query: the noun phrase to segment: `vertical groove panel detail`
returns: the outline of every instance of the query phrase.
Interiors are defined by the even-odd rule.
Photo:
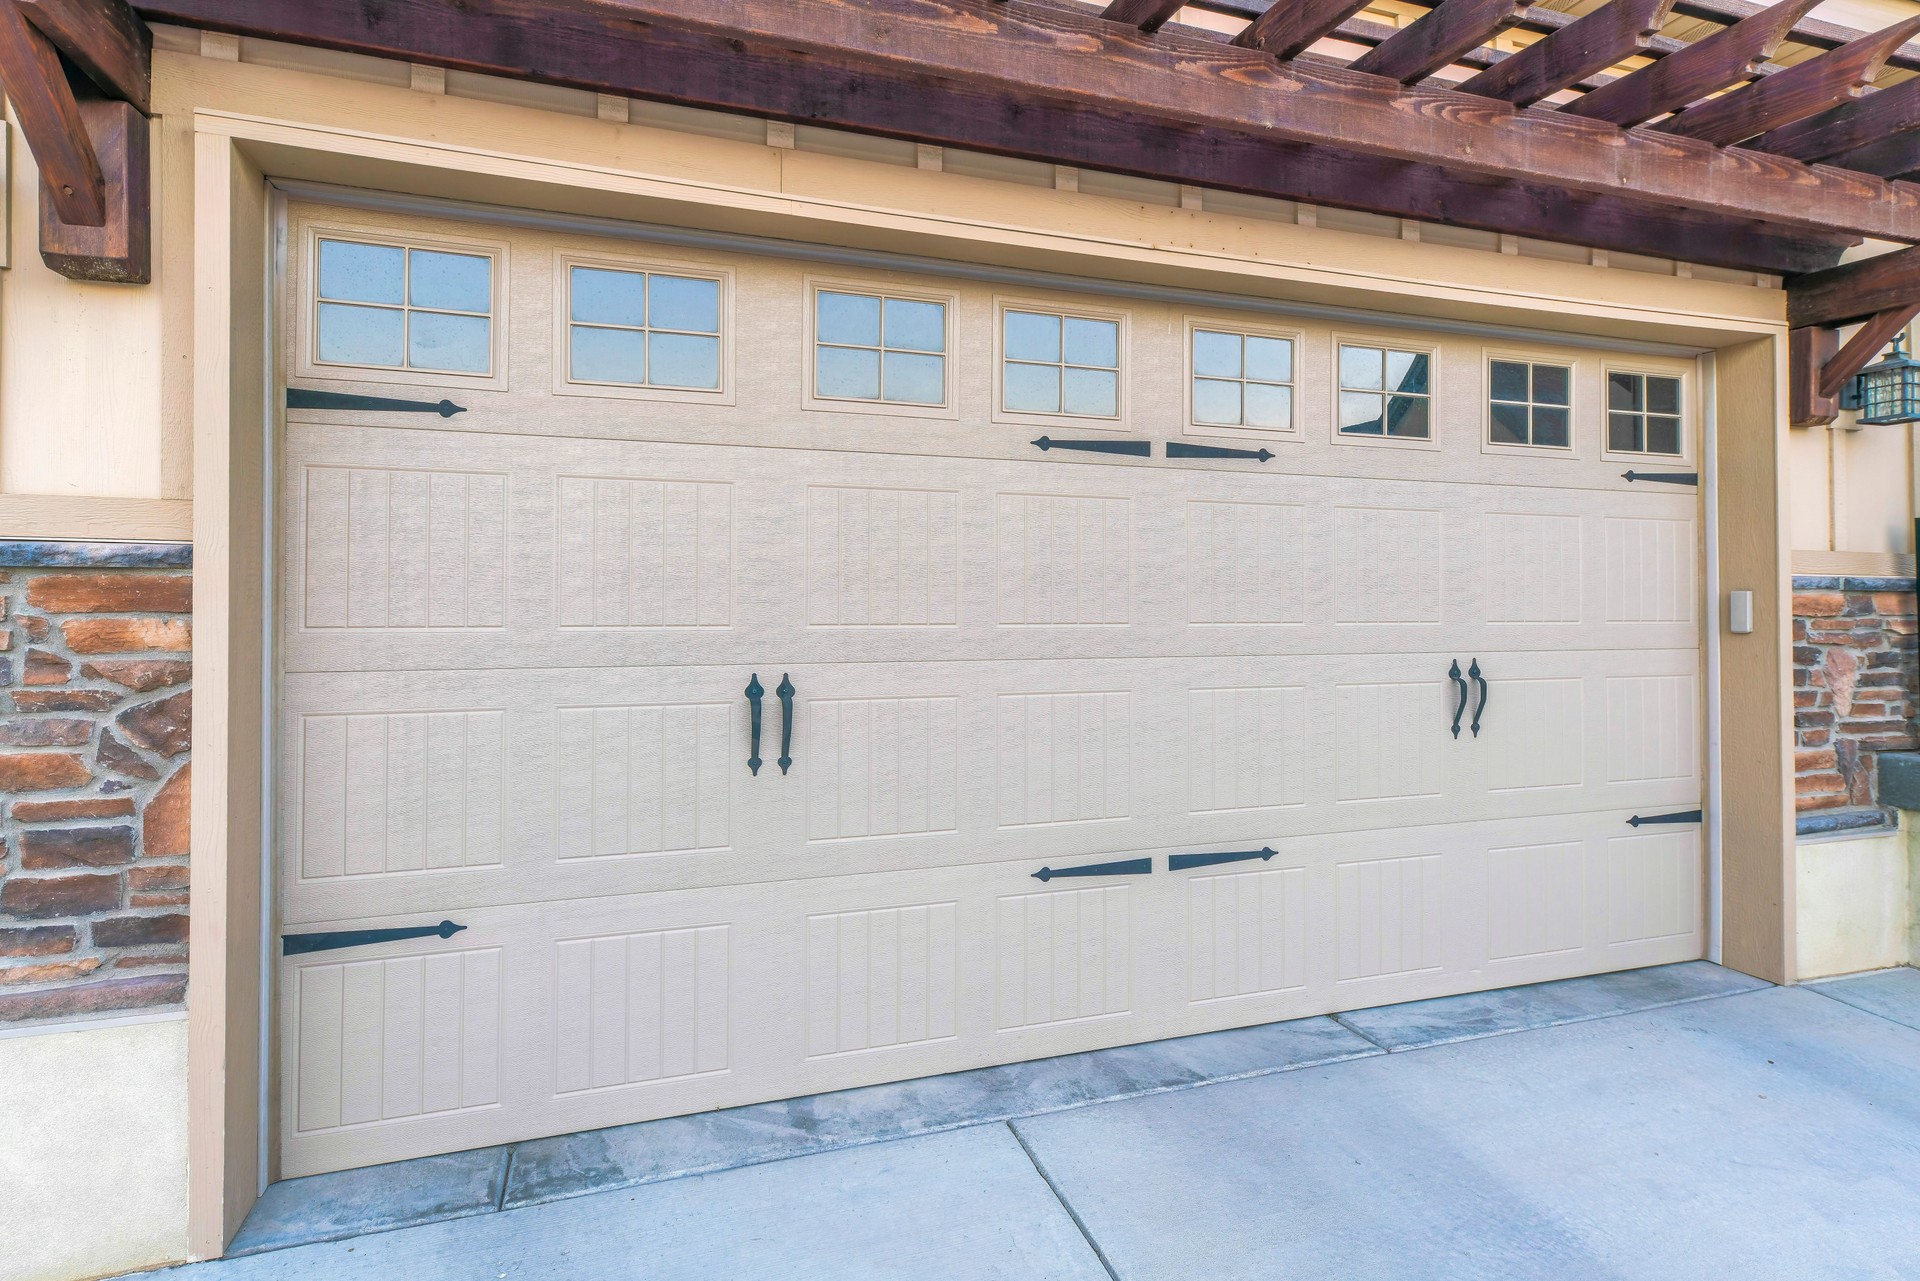
[[[1700,928],[1700,854],[1697,830],[1618,836],[1607,841],[1608,941],[1614,945],[1691,934]]]
[[[1581,543],[1581,519],[1577,516],[1495,513],[1486,518],[1486,581],[1495,588],[1490,597],[1488,621],[1494,623],[1576,623],[1581,621],[1581,597],[1585,584]]]
[[[1444,538],[1443,514],[1436,510],[1359,507],[1337,507],[1334,512],[1335,619],[1341,623],[1437,623],[1442,621]]]
[[[1579,841],[1491,849],[1487,861],[1488,950],[1491,960],[1506,960],[1576,950],[1584,946],[1587,915],[1585,848]]]
[[[1609,782],[1618,783],[1692,779],[1699,773],[1698,720],[1695,678],[1689,674],[1607,678],[1605,685],[1607,704],[1606,744]]]
[[[1338,800],[1346,802],[1440,796],[1443,751],[1451,742],[1444,731],[1452,711],[1443,697],[1450,687],[1429,682],[1340,685],[1335,690],[1336,721],[1340,728],[1336,758]]]
[[[728,846],[731,778],[736,762],[731,736],[732,705],[715,703],[561,708],[554,714],[559,856],[565,859],[723,849]]]
[[[1131,932],[1129,889],[1124,885],[1007,896],[999,899],[996,948],[1000,969],[998,1027],[1005,1030],[1122,1014],[1130,1009]]]
[[[1130,814],[1129,763],[1131,740],[1130,694],[1123,692],[1000,695],[998,705],[999,824],[1004,827],[1123,818]]]
[[[1189,756],[1189,809],[1194,813],[1304,805],[1306,798],[1306,764],[1305,689],[1294,686],[1195,690],[1189,692],[1188,752]]]
[[[1198,1002],[1299,988],[1306,984],[1307,889],[1305,868],[1280,868],[1224,875],[1194,877],[1188,884],[1190,1001]]]
[[[563,628],[718,628],[730,625],[733,588],[733,500],[731,483],[576,476],[560,476],[556,488],[557,561],[556,576],[558,624]]]
[[[957,979],[955,923],[956,903],[941,903],[810,916],[807,920],[807,1032],[809,1057],[851,1053],[953,1038],[956,1030]]]
[[[499,628],[504,622],[507,509],[506,478],[500,474],[309,466],[304,472],[304,626],[309,630],[350,631]]]
[[[1583,782],[1586,736],[1583,685],[1579,678],[1506,680],[1492,683],[1489,702],[1498,707],[1499,719],[1487,725],[1482,737],[1487,757],[1487,787],[1497,792],[1579,786]]]
[[[1695,597],[1694,577],[1698,550],[1693,520],[1615,517],[1605,520],[1605,594],[1607,622],[1684,623],[1693,621]]]
[[[1004,493],[997,495],[995,549],[999,624],[1013,626],[1124,624],[1130,622],[1132,590],[1131,502],[1126,498]]]
[[[1190,500],[1187,504],[1187,602],[1189,623],[1200,625],[1237,624],[1299,624],[1305,621],[1303,568],[1307,562],[1304,541],[1304,508],[1298,505]]]
[[[956,827],[958,699],[953,697],[810,700],[807,710],[808,839],[815,841],[954,831]]]
[[[1335,868],[1337,976],[1343,981],[1438,969],[1442,963],[1443,859],[1438,854],[1343,863]]]
[[[952,626],[956,623],[959,544],[957,494],[951,491],[812,486],[807,492],[807,622],[816,627],[919,627]]]
[[[720,1072],[729,1068],[730,975],[730,926],[718,925],[566,940],[554,945],[555,1091],[561,1095]]]

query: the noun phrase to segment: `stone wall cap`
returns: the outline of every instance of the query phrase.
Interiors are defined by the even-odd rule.
[[[192,565],[192,544],[184,542],[131,542],[0,539],[0,568],[183,568]]]

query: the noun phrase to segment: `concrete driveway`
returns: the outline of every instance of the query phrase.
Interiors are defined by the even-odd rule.
[[[1050,1075],[1040,1066],[956,1077],[862,1100],[834,1096],[711,1118],[519,1145],[467,1206],[408,1213],[441,1220],[298,1246],[291,1241],[367,1228],[435,1174],[427,1163],[279,1185],[239,1244],[260,1253],[175,1271],[168,1281],[619,1279],[910,1278],[914,1281],[1367,1278],[1920,1278],[1920,971],[1902,970],[1796,989],[1769,988],[1698,963],[1311,1020],[1090,1057]],[[628,1185],[592,1192],[592,1178]]]

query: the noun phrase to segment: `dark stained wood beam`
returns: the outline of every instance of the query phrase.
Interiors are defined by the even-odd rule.
[[[1676,0],[1674,12],[1683,16],[1724,23],[1736,23],[1761,11],[1763,6],[1753,0]],[[1788,36],[1793,42],[1824,49],[1836,49],[1859,38],[1863,31],[1820,19],[1804,18],[1794,24]],[[1910,70],[1920,70],[1920,46],[1910,45],[1896,51],[1889,58],[1889,65]]]
[[[1840,410],[1837,396],[1819,394],[1821,372],[1838,350],[1838,331],[1832,327],[1806,326],[1790,329],[1788,348],[1788,408],[1790,425],[1796,427],[1824,426],[1836,420]]]
[[[1920,301],[1920,249],[1906,248],[1790,279],[1787,283],[1788,322],[1791,327],[1836,327],[1868,319],[1874,315]]]
[[[12,0],[0,0],[0,75],[15,116],[39,166],[48,197],[61,219],[69,224],[99,227],[107,221],[106,182],[65,68],[54,45],[28,22]]]
[[[1820,0],[1782,0],[1774,5],[1589,92],[1561,109],[1568,114],[1630,127],[1684,107],[1718,91],[1752,78],[1763,61],[1771,56],[1790,31]]]
[[[1673,0],[1610,0],[1600,8],[1521,49],[1461,84],[1460,91],[1485,95],[1526,107],[1612,66],[1643,49],[1664,21]]]
[[[1920,130],[1910,130],[1880,140],[1833,158],[1830,162],[1839,167],[1889,178],[1903,178],[1920,170]]]
[[[150,112],[151,32],[123,0],[15,0],[22,15],[107,95],[127,101],[143,113]]]
[[[1155,32],[1185,6],[1186,0],[1111,0],[1102,13],[1104,19],[1129,25],[1146,32]]]
[[[81,119],[104,174],[105,220],[98,226],[69,224],[61,218],[45,182],[41,183],[39,248],[44,263],[59,274],[78,280],[118,284],[147,284],[151,278],[151,134],[148,119],[132,104],[83,90],[78,98]]]
[[[1736,143],[1829,109],[1861,94],[1881,71],[1891,53],[1920,29],[1920,15],[1764,78],[1699,104],[1653,127],[1661,130],[1722,145]]]
[[[1741,227],[1750,246],[1766,227],[1793,228],[1794,255],[1866,236],[1920,240],[1920,189],[1753,153],[1732,154],[1690,140],[1635,131],[1436,88],[1402,89],[1373,77],[1302,60],[1280,65],[1265,54],[1166,30],[1150,38],[1100,20],[1097,11],[1028,1],[1014,6],[973,0],[577,0],[532,11],[523,0],[384,0],[377,13],[357,0],[140,0],[138,11],[156,20],[702,107],[1271,195],[1299,188],[1278,158],[1305,149],[1411,163],[1476,184],[1421,193],[1371,192],[1360,208],[1398,207],[1410,218],[1498,179],[1581,197],[1618,213],[1691,212],[1701,232],[1716,224]],[[1527,200],[1504,200],[1495,206],[1512,234],[1595,244],[1586,227],[1545,217]],[[1643,251],[1694,260],[1692,241]],[[1736,260],[1724,246],[1712,261],[1759,271],[1785,270]],[[1631,220],[1611,219],[1603,229],[1627,239]],[[1215,158],[1229,153],[1240,168],[1223,170]]]
[[[1751,144],[1756,148],[1811,163],[1830,160],[1920,127],[1920,77],[1914,77],[1857,98],[1805,119],[1761,135]],[[1846,167],[1856,167],[1843,158],[1833,162]]]
[[[1445,0],[1350,65],[1353,71],[1382,76],[1409,85],[1451,64],[1470,51],[1479,48],[1516,21],[1525,5],[1517,0]]]
[[[1920,299],[1912,304],[1893,308],[1874,315],[1822,366],[1816,390],[1821,397],[1838,397],[1847,380],[1860,372],[1920,313]]]
[[[1236,45],[1262,50],[1284,60],[1292,58],[1322,38],[1335,31],[1366,6],[1367,0],[1279,0],[1253,18],[1248,26],[1233,41]]]

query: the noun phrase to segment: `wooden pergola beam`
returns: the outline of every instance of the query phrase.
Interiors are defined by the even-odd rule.
[[[1562,28],[1522,48],[1461,84],[1460,91],[1485,95],[1526,107],[1612,66],[1642,49],[1662,24],[1674,0],[1610,0],[1606,4]]]
[[[1754,140],[1753,147],[1811,163],[1826,161],[1920,127],[1920,77],[1914,77],[1868,94],[1802,120],[1767,133]]]
[[[1737,143],[1837,106],[1867,89],[1893,52],[1920,29],[1919,15],[1786,69],[1779,73],[1693,106],[1655,127],[1663,131],[1724,145]]]
[[[106,94],[129,103],[144,114],[150,112],[151,32],[122,0],[15,0],[22,15]]]
[[[1253,16],[1248,26],[1234,38],[1234,44],[1267,52],[1282,60],[1291,59],[1323,37],[1335,32],[1366,5],[1367,0],[1279,0],[1264,11]]]
[[[1837,397],[1848,380],[1863,370],[1920,312],[1920,301],[1874,314],[1822,367],[1816,390],[1821,397]]]
[[[1773,54],[1789,32],[1820,0],[1781,0],[1771,7],[1592,90],[1561,109],[1568,114],[1624,126],[1635,126],[1756,76],[1759,65]]]
[[[972,0],[581,0],[535,9],[522,0],[385,0],[376,13],[358,0],[142,0],[137,8],[152,19],[660,100],[1196,183],[1217,181],[1132,143],[1143,124],[1187,138],[1187,151],[1208,151],[1228,136],[1313,147],[1608,198],[1641,210],[1677,206],[1729,222],[1796,227],[1806,240],[1835,242],[1861,236],[1920,241],[1920,189],[1750,152],[1734,152],[1647,131],[1629,131],[1547,110],[1526,110],[1440,88],[1401,89],[1370,76],[1305,59],[1279,65],[1265,54],[1167,30],[1150,38],[1100,20],[1096,11],[1032,1],[1015,5]],[[1539,228],[1531,218],[1513,233],[1586,242],[1583,227]],[[1282,182],[1243,173],[1225,186],[1266,190]]]
[[[1459,57],[1479,47],[1516,21],[1525,6],[1522,0],[1446,0],[1352,63],[1353,71],[1386,77],[1404,84],[1412,84],[1455,62]]]
[[[1788,322],[1791,328],[1836,327],[1864,320],[1883,312],[1920,302],[1920,249],[1907,248],[1808,274],[1788,281]]]
[[[1105,20],[1125,24],[1146,32],[1157,31],[1185,5],[1185,0],[1111,0],[1101,14]]]

